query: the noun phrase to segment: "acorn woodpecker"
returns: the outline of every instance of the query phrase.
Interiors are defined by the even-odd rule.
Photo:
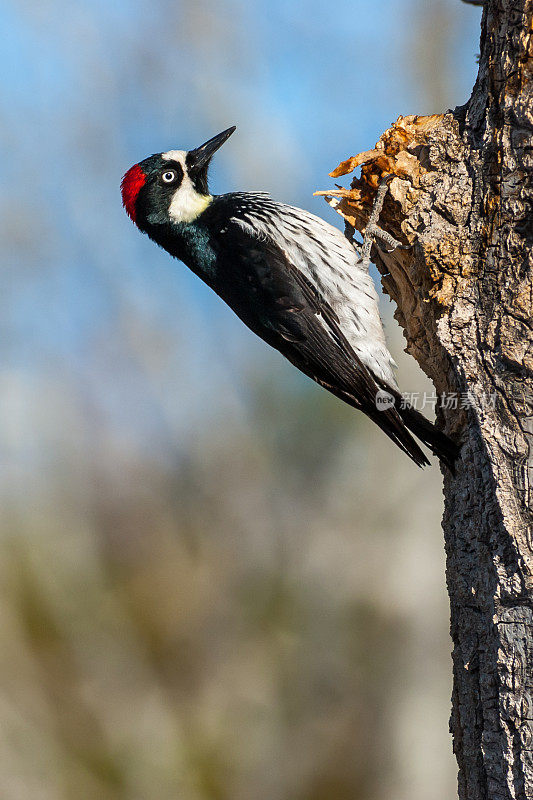
[[[191,151],[174,150],[150,156],[127,170],[121,185],[124,208],[137,227],[173,256],[184,262],[231,307],[250,329],[312,379],[355,408],[364,412],[420,467],[430,463],[409,430],[452,470],[458,447],[401,397],[394,374],[395,363],[387,348],[379,312],[377,294],[366,263],[341,231],[308,212],[273,200],[263,192],[236,192],[211,196],[206,178],[211,158],[236,129],[231,127]]]

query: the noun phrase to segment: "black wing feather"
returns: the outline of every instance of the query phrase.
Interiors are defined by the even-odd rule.
[[[381,388],[372,374],[356,355],[340,327],[337,315],[308,279],[292,262],[288,254],[273,241],[258,239],[233,220],[228,226],[227,221],[219,261],[221,271],[213,288],[254,332],[278,350],[300,370],[344,401],[366,413],[390,438],[420,466],[430,463],[405,426],[396,408],[392,406],[383,411],[376,408],[376,394]]]

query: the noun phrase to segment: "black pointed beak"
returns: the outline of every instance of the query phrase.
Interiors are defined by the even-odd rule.
[[[215,136],[197,148],[187,153],[187,165],[190,171],[198,170],[207,165],[214,154],[226,141],[233,133],[236,129],[236,126],[233,126]]]

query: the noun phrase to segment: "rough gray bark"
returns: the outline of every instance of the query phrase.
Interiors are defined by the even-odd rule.
[[[479,75],[468,104],[442,116],[401,118],[383,135],[375,149],[345,162],[332,175],[341,175],[362,164],[361,177],[354,180],[350,190],[327,193],[331,202],[357,230],[363,230],[380,175],[394,173],[380,225],[413,248],[387,254],[374,248],[374,260],[382,274],[383,287],[397,304],[396,316],[405,331],[407,348],[434,382],[437,393],[460,393],[467,408],[440,408],[438,414],[443,427],[463,445],[456,477],[444,475],[445,510],[443,523],[447,556],[447,579],[451,605],[454,682],[451,728],[459,769],[459,795],[462,800],[533,798],[533,593],[532,458],[533,412],[532,369],[533,278],[531,247],[533,240],[533,13],[531,0],[490,0],[483,11]]]

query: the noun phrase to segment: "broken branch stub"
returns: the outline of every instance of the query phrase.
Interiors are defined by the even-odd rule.
[[[404,329],[408,349],[434,381],[438,392],[456,391],[458,387],[446,352],[434,347],[435,337],[429,336],[446,310],[450,310],[469,273],[469,232],[466,228],[473,186],[466,167],[465,145],[459,134],[458,124],[452,114],[400,117],[380,138],[375,148],[343,161],[331,174],[332,178],[347,174],[361,166],[361,176],[353,178],[349,189],[334,189],[317,192],[356,230],[364,232],[379,182],[383,175],[390,175],[389,190],[380,219],[380,226],[411,248],[390,253],[374,248],[374,260],[382,275],[383,288],[397,304],[395,316]],[[445,175],[440,167],[446,162]]]

